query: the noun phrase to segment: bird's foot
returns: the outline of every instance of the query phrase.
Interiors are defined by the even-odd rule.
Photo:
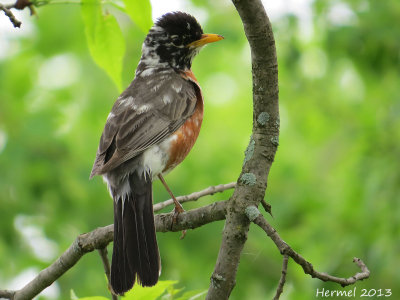
[[[185,212],[185,211],[182,206],[177,200],[175,203],[174,201],[175,206],[174,208],[173,223],[176,224],[177,218],[181,212],[182,213]]]
[[[175,205],[173,217],[171,225],[171,231],[173,228],[174,224],[176,224],[179,214],[185,212],[185,211],[182,206],[177,200],[170,189],[169,188],[164,179],[161,173],[158,176],[160,180],[173,200]],[[182,230],[182,235],[180,239],[182,239],[184,238],[186,234],[186,230]]]
[[[175,203],[173,218],[172,222],[171,227],[173,227],[173,225],[177,223],[177,219],[180,213],[186,212],[185,211],[182,206],[177,200]],[[184,238],[186,234],[186,230],[182,230],[182,234],[180,238],[181,239],[183,239]]]

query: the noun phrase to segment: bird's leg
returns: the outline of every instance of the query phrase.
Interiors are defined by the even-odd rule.
[[[174,212],[173,221],[171,225],[171,230],[173,225],[175,223],[179,214],[185,212],[185,211],[182,206],[176,199],[172,192],[165,181],[163,177],[160,172],[160,174],[158,176],[160,180],[173,200],[175,205]],[[182,239],[184,238],[186,234],[186,230],[182,230],[182,235],[180,239]]]
[[[172,192],[165,181],[162,175],[160,173],[158,176],[160,180],[173,200],[175,205],[175,210],[174,219],[176,222],[176,217],[177,217],[179,213],[181,213],[185,212],[185,211],[182,206],[176,199]]]

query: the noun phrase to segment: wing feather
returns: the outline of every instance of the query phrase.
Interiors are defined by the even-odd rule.
[[[166,76],[165,72],[142,78],[138,76],[121,95],[115,103],[105,125],[91,174],[91,177],[110,171],[124,162],[140,154],[151,146],[161,142],[178,129],[194,112],[196,106],[199,87],[195,83],[184,78],[174,71]]]

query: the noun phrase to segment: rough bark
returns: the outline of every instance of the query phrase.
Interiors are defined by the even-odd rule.
[[[267,184],[268,175],[277,149],[279,137],[278,79],[278,73],[275,43],[270,22],[261,1],[257,0],[234,0],[233,2],[242,20],[245,33],[251,48],[253,83],[253,124],[252,135],[245,154],[243,167],[238,179],[238,184],[232,197],[229,201],[222,241],[217,260],[206,299],[228,299],[233,288],[242,250],[247,238],[250,222],[245,213],[246,208],[250,206],[258,206],[264,197]]]

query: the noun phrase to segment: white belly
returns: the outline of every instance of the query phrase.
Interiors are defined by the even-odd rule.
[[[170,146],[172,141],[176,140],[177,137],[174,135],[172,135],[169,137],[160,144],[151,146],[151,147],[143,152],[143,156],[142,163],[144,176],[149,176],[153,179],[159,175],[165,168],[169,158],[169,152]]]

